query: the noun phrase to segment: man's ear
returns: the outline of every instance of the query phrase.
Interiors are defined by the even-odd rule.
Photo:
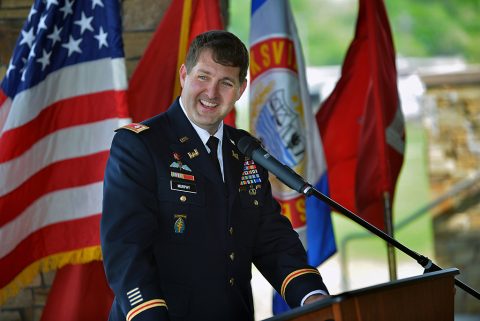
[[[187,75],[187,72],[185,64],[182,64],[179,70],[179,76],[182,89],[184,87],[185,79]]]
[[[241,85],[238,92],[237,99],[237,100],[240,99],[240,98],[245,90],[247,86],[247,80],[245,79]]]

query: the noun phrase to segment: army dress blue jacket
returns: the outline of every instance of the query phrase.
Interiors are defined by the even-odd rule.
[[[267,171],[238,151],[235,142],[247,132],[225,125],[222,146],[225,183],[209,156],[207,150],[182,110],[177,99],[166,112],[139,124],[131,124],[117,131],[114,137],[105,174],[101,240],[106,276],[115,296],[109,320],[113,321],[170,320],[253,320],[254,316],[251,286],[251,264],[253,263],[292,308],[298,306],[307,293],[319,289],[327,291],[317,270],[308,265],[305,251],[290,223],[280,212],[280,205],[273,199]]]

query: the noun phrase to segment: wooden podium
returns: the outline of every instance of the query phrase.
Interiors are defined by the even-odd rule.
[[[306,321],[418,321],[432,320],[439,321],[446,320],[450,321],[454,320],[454,309],[455,275],[459,273],[457,269],[447,269],[430,273],[342,293],[312,304],[293,309],[283,314],[267,319],[269,321],[281,321],[285,320]]]

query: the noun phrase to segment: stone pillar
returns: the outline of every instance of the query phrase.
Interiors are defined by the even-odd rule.
[[[427,87],[425,98],[423,102],[424,114],[423,120],[428,134],[428,164],[430,185],[433,199],[446,192],[456,184],[470,178],[480,171],[480,68],[473,67],[464,71],[439,75],[425,74],[421,76]],[[457,278],[480,291],[480,176],[475,183],[460,192],[439,207],[433,215],[436,262],[443,267],[456,267],[462,272]],[[480,304],[463,290],[457,287],[455,299],[455,309],[457,313],[474,314],[480,314]]]

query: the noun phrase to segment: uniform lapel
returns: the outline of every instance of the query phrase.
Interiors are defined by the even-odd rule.
[[[229,198],[232,206],[235,197],[232,196],[235,195],[239,192],[238,191],[240,180],[243,168],[243,156],[238,150],[234,142],[231,138],[228,127],[224,126],[223,151],[222,149],[223,154],[224,170],[225,180],[229,193],[230,197]]]
[[[196,176],[200,175],[215,183],[219,183],[221,179],[214,165],[209,157],[208,153],[203,143],[182,110],[180,105],[177,100],[167,112],[169,118],[171,131],[174,137],[173,141],[170,147],[172,151],[181,154],[182,162],[188,165]]]

